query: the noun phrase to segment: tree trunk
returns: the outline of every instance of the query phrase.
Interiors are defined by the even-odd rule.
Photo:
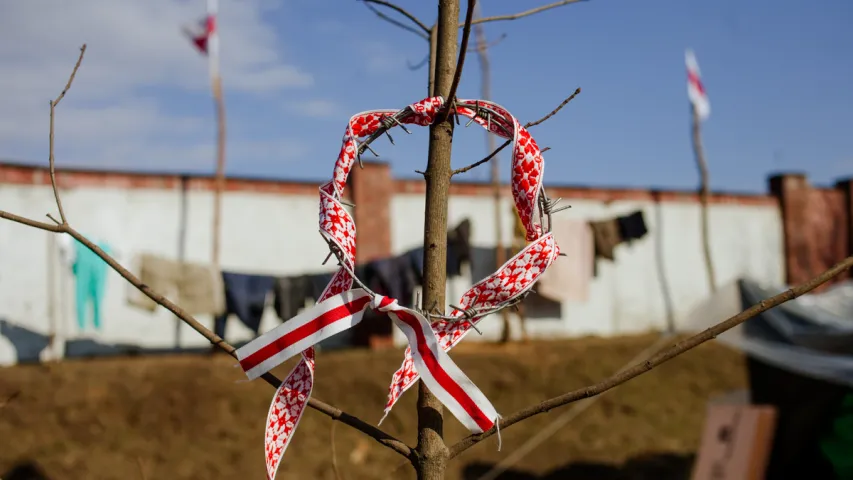
[[[424,237],[425,256],[424,261],[423,307],[429,311],[435,305],[443,312],[445,307],[446,277],[448,197],[451,174],[451,156],[453,125],[453,116],[448,116],[444,122],[433,124],[430,128],[428,163],[425,173],[426,187],[426,199]],[[420,381],[417,407],[418,419],[418,443],[416,448],[417,458],[415,465],[418,480],[443,480],[448,456],[448,450],[443,440],[442,404]],[[438,20],[431,35],[435,37],[435,61],[429,66],[434,73],[434,95],[449,95],[456,65],[459,12],[459,0],[440,0],[438,7]]]
[[[709,181],[708,170],[701,139],[700,122],[696,109],[692,107],[692,134],[695,157],[700,176],[700,187],[699,191],[701,216],[701,232],[704,256],[709,284],[712,293],[716,291],[716,286],[715,273],[711,254],[708,211]]]

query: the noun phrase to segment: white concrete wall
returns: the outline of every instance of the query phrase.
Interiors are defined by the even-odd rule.
[[[693,202],[637,202],[617,201],[609,202],[563,199],[573,207],[556,215],[592,220],[603,220],[642,209],[649,232],[644,238],[617,247],[614,262],[598,260],[598,276],[591,280],[589,299],[585,302],[566,302],[561,305],[561,317],[527,319],[528,332],[535,337],[626,334],[666,328],[669,317],[678,330],[687,325],[685,315],[709,293],[701,240],[699,203]],[[712,257],[714,261],[717,285],[722,285],[742,276],[749,276],[758,280],[781,284],[784,280],[783,234],[780,210],[775,206],[751,206],[732,204],[712,204],[709,208]],[[470,218],[473,224],[472,241],[474,245],[486,247],[495,245],[494,204],[490,197],[459,196],[450,200],[448,225],[453,226],[464,218]],[[392,218],[423,222],[424,198],[419,195],[397,195],[392,204]],[[421,243],[422,229],[400,222],[392,228],[392,244],[396,253]],[[501,321],[497,315],[481,322],[482,338],[475,333],[466,336],[470,340],[497,338],[501,331]],[[513,221],[509,197],[501,207],[504,245],[510,243]],[[451,282],[447,298],[456,300],[470,284],[470,277]],[[514,337],[519,331],[516,316],[512,315]],[[564,257],[556,261],[572,261]]]
[[[708,293],[700,240],[699,209],[696,203],[651,203],[571,201],[572,208],[559,214],[595,220],[627,213],[642,207],[651,233],[637,242],[617,247],[616,262],[599,261],[599,276],[593,279],[588,302],[562,304],[562,317],[528,320],[529,330],[535,336],[599,334],[609,335],[663,328],[670,304],[676,325],[684,324],[684,315]],[[202,347],[207,342],[161,307],[152,314],[126,305],[125,296],[128,284],[114,272],[109,272],[102,330],[78,332],[74,307],[74,278],[60,265],[55,235],[6,221],[0,221],[0,321],[44,335],[55,329],[60,340],[87,338],[101,344],[132,344],[147,348]],[[225,194],[223,205],[221,265],[224,269],[252,273],[293,274],[331,270],[320,265],[328,252],[317,231],[317,197],[242,192]],[[104,240],[118,250],[120,262],[127,264],[142,250],[178,259],[182,194],[179,190],[94,188],[69,189],[62,194],[66,215],[77,229],[94,239]],[[767,282],[783,282],[783,240],[779,209],[766,206],[713,205],[710,213],[713,253],[720,285],[743,274]],[[189,191],[186,197],[186,260],[204,262],[210,259],[212,207],[211,192]],[[420,195],[398,195],[392,201],[392,248],[397,254],[422,243],[424,198]],[[472,243],[478,246],[494,246],[494,213],[490,197],[452,197],[448,224],[452,226],[467,217],[473,222]],[[38,219],[55,210],[50,186],[0,185],[0,209]],[[19,354],[8,339],[0,335],[0,364],[15,363]],[[470,279],[464,276],[449,283],[448,299],[456,300],[470,285]],[[228,325],[228,340],[247,340],[251,334],[233,318]],[[502,206],[505,243],[510,240],[512,220],[508,201]],[[500,322],[497,317],[484,321],[484,339],[498,335]],[[268,311],[261,326],[262,332],[278,323],[272,311]],[[212,318],[199,317],[200,322],[212,328]],[[37,338],[32,348],[39,349]]]

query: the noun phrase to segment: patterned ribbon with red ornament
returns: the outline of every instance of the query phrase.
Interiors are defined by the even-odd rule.
[[[449,317],[427,314],[400,306],[397,300],[371,292],[353,274],[356,250],[354,221],[342,204],[343,189],[354,162],[371,142],[395,126],[406,130],[404,124],[427,126],[434,122],[444,104],[443,97],[430,97],[399,111],[378,110],[361,113],[350,118],[335,167],[333,180],[320,187],[320,232],[338,259],[340,267],[314,306],[236,350],[240,365],[250,379],[256,378],[298,353],[303,357],[276,392],[267,417],[265,444],[267,475],[272,480],[310,397],[314,381],[314,345],[357,324],[367,308],[386,313],[408,339],[404,366],[396,373],[385,411],[386,415],[402,393],[420,377],[451,413],[474,434],[493,428],[498,416],[493,406],[446,354],[483,316],[521,299],[560,252],[551,234],[543,228],[543,210],[547,210],[547,200],[541,190],[543,161],[540,150],[525,128],[501,106],[487,101],[458,100],[450,112],[467,117],[490,131],[513,141],[512,192],[531,244],[490,276],[470,289]],[[538,201],[540,222],[533,221]],[[430,325],[428,317],[442,318]],[[352,289],[354,281],[362,288]]]
[[[441,318],[432,323],[432,328],[439,340],[439,346],[447,352],[461,341],[485,315],[477,314],[482,311],[490,312],[523,296],[560,253],[551,233],[543,233],[542,218],[538,225],[534,219],[534,211],[538,201],[543,201],[540,205],[540,216],[546,208],[542,208],[547,201],[542,190],[544,163],[539,147],[526,129],[503,108],[492,102],[474,101],[474,109],[458,106],[456,110],[458,114],[470,117],[496,135],[513,140],[514,146],[513,152],[511,185],[513,197],[529,243],[527,247],[510,259],[493,274],[474,285],[463,296],[448,318]],[[410,348],[406,348],[403,364],[393,375],[385,410],[386,416],[406,390],[412,386],[420,377]],[[485,107],[489,113],[498,113],[498,118],[510,120],[513,124],[494,127],[492,118],[476,113]],[[473,101],[459,101],[463,105],[470,105]],[[463,318],[468,321],[464,322],[457,321]]]

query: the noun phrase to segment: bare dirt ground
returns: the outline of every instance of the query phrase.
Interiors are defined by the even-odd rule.
[[[31,464],[44,475],[17,478],[63,480],[136,479],[264,479],[263,428],[272,389],[261,381],[237,383],[245,377],[232,359],[224,355],[184,355],[84,360],[0,369],[0,479],[13,480],[11,469]],[[512,474],[500,478],[592,479],[679,478],[689,467],[700,436],[708,397],[746,385],[743,356],[718,344],[707,344],[617,388],[520,461]],[[592,338],[502,346],[463,344],[453,350],[453,357],[503,414],[605,378],[657,339],[651,335],[610,339]],[[286,455],[277,478],[348,480],[356,479],[415,478],[404,459],[343,424],[337,424],[309,408]],[[318,354],[316,396],[372,423],[381,418],[389,380],[402,358],[399,350],[379,352],[353,351]],[[448,479],[476,478],[516,449],[569,407],[564,407],[503,430],[503,450],[498,453],[496,436],[488,439],[451,462]],[[390,433],[413,445],[416,439],[414,405],[417,393],[409,390],[382,425]],[[463,428],[452,416],[445,421],[445,437],[452,442],[466,435]],[[292,360],[274,372],[283,377],[293,365]],[[333,468],[333,450],[339,474]]]

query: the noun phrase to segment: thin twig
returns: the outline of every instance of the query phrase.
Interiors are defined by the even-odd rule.
[[[804,283],[758,303],[736,315],[676,344],[623,372],[612,376],[594,385],[579,389],[526,408],[502,418],[500,425],[503,430],[518,422],[569,403],[598,395],[630,380],[700,345],[741,324],[765,311],[801,296],[811,291],[853,267],[853,256],[850,256],[814,278]],[[482,440],[495,434],[497,429],[493,428],[486,432],[469,436],[450,447],[450,458],[454,457]]]
[[[392,9],[405,16],[419,27],[425,33],[429,35],[431,29],[427,26],[415,16],[406,10],[399,6],[390,2],[382,0],[362,0],[362,2],[367,3],[373,3],[384,6],[388,8]]]
[[[429,41],[429,36],[421,31],[409,25],[407,25],[383,13],[375,7],[369,3],[372,0],[363,0],[364,5],[375,14],[380,18],[400,28],[410,32],[428,41]]]
[[[429,54],[427,54],[421,62],[417,64],[412,64],[407,58],[407,68],[409,68],[409,70],[414,71],[418,70],[429,63]]]
[[[48,215],[56,224],[41,222],[0,210],[0,218],[54,233],[66,233],[81,243],[94,253],[122,277],[152,300],[171,312],[213,344],[236,358],[236,349],[203,325],[186,311],[160,294],[154,291],[126,268],[66,222],[59,222]],[[383,445],[408,458],[413,458],[412,449],[403,442],[376,427],[365,422],[358,418],[315,398],[310,398],[308,406],[332,418],[361,431]],[[260,377],[276,389],[283,383],[275,376],[268,372]],[[54,105],[59,101],[70,86],[71,80],[67,86]],[[59,195],[54,189],[57,203],[60,203]],[[85,46],[81,50],[81,57]],[[80,63],[79,59],[75,71]]]
[[[64,97],[70,88],[72,84],[78,70],[81,65],[87,46],[88,45],[84,44],[80,47],[80,53],[77,61],[74,67],[65,87],[57,98],[53,102],[54,106],[57,106]]]
[[[490,154],[484,158],[468,166],[453,170],[452,175],[462,174],[487,162],[497,155],[501,151],[506,147],[512,143],[511,140],[507,140],[507,141],[495,150]]]
[[[141,480],[147,480],[147,476],[144,464],[141,458],[137,456],[136,458],[138,466],[139,467]]]
[[[4,408],[21,395],[21,390],[17,390],[12,393],[4,400],[0,403],[0,409]]]
[[[500,37],[490,42],[486,42],[481,45],[476,43],[473,47],[469,47],[469,52],[477,52],[488,49],[497,45],[503,41],[507,37],[507,33],[503,33]]]
[[[0,218],[8,220],[42,230],[59,233],[64,231],[60,225],[53,224],[37,221],[10,213],[4,211],[0,211]]]
[[[439,121],[444,121],[448,115],[456,112],[451,112],[451,108],[455,108],[456,93],[460,82],[468,47],[468,43],[470,35],[473,16],[476,0],[468,0],[467,6],[466,17],[463,30],[461,44],[458,55],[457,63],[450,89],[447,98],[448,106],[443,117]]]
[[[581,89],[579,87],[559,105],[553,110],[548,114],[538,120],[534,122],[527,123],[524,128],[530,128],[538,125],[549,119],[556,114],[565,106],[581,93]]]
[[[337,458],[335,442],[335,434],[336,422],[332,422],[330,429],[330,443],[332,459],[332,465],[336,480],[342,480],[339,470],[337,462]]]
[[[56,99],[50,102],[49,133],[49,172],[56,204],[57,206],[62,224],[67,223],[62,204],[58,191],[55,175],[54,136],[54,130],[55,108],[65,96],[72,84],[78,70],[82,62],[86,49],[86,44],[83,44],[80,49],[80,53],[76,63],[70,75],[65,87]]]
[[[484,158],[465,167],[453,170],[452,175],[455,175],[467,172],[487,162],[496,156],[496,155],[513,142],[511,140],[507,140],[499,147],[487,156]],[[526,124],[524,128],[530,128],[538,125],[549,119],[561,110],[566,105],[574,99],[582,91],[578,87],[574,92],[552,111],[538,120]],[[543,153],[551,148],[547,148],[540,151]]]
[[[515,14],[494,16],[477,19],[474,23],[475,24],[498,21],[503,21],[514,20],[541,12],[547,10],[566,5],[580,2],[586,0],[564,0],[538,7],[522,12]],[[459,24],[460,28],[464,26],[464,24]]]

